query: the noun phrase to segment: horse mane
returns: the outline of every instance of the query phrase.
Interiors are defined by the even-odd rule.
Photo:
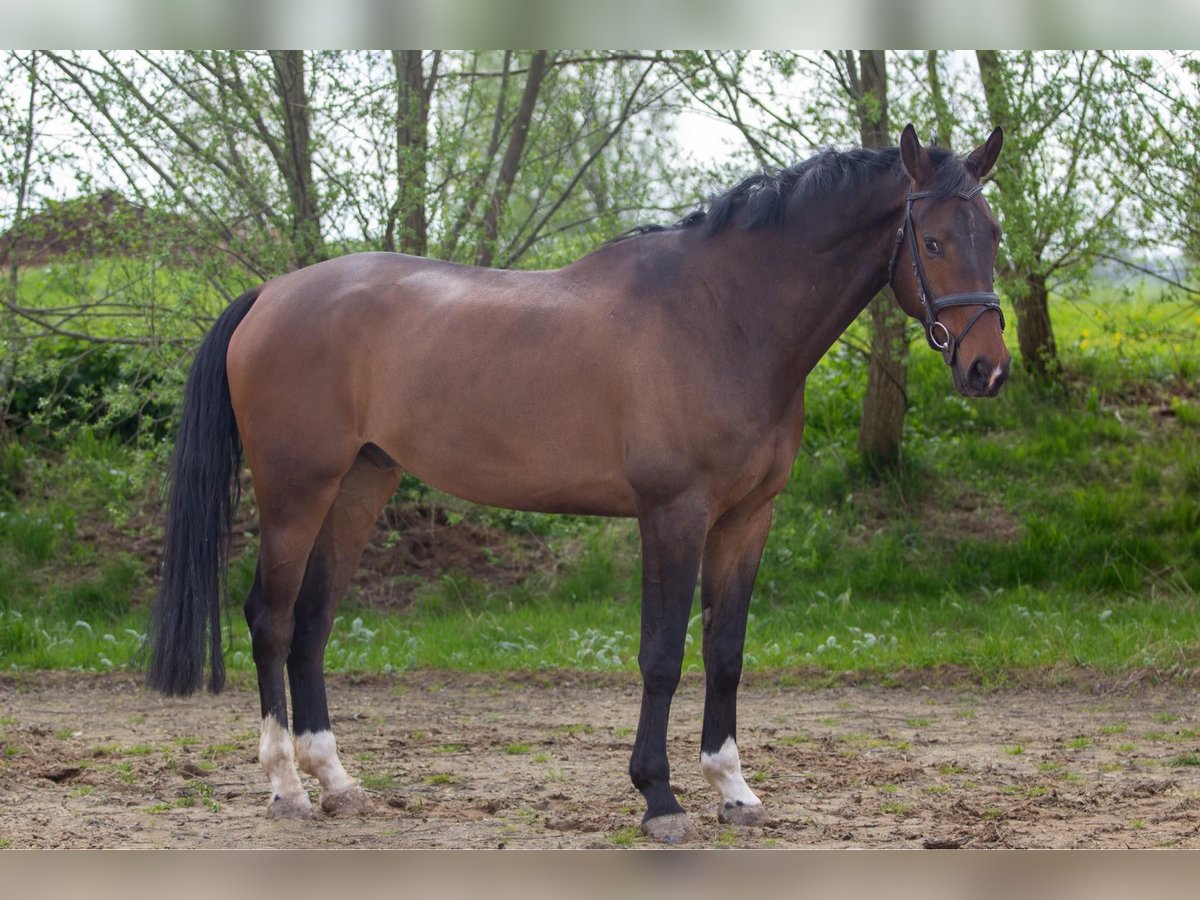
[[[727,229],[736,220],[743,230],[783,226],[788,206],[794,201],[800,202],[837,191],[858,189],[888,174],[907,180],[897,147],[876,149],[857,148],[841,151],[828,147],[792,166],[749,176],[730,188],[710,196],[706,205],[691,212],[672,225],[651,224],[638,226],[611,238],[610,243],[650,233],[698,228],[708,237]],[[939,199],[944,199],[968,187],[974,178],[951,151],[944,148],[928,147],[936,178],[932,194]]]

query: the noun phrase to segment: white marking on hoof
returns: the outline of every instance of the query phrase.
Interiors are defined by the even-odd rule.
[[[702,774],[710,785],[717,789],[721,797],[718,819],[721,823],[738,824],[759,824],[764,818],[761,801],[747,785],[741,773],[740,759],[735,740],[728,736],[717,753],[701,753]]]
[[[312,817],[311,803],[302,785],[294,762],[292,742],[288,730],[281,725],[272,714],[263,719],[259,750],[259,759],[270,780],[272,795],[268,808],[268,815],[274,818],[298,819]]]
[[[296,751],[300,769],[318,779],[322,788],[321,809],[329,815],[353,815],[367,812],[370,808],[370,803],[365,793],[354,778],[348,775],[338,757],[334,735],[329,729],[316,732],[304,732],[296,739]]]
[[[333,733],[327,729],[317,732],[305,732],[299,735],[296,742],[296,753],[301,770],[317,778],[321,785],[322,791],[333,794],[341,793],[358,786],[356,781],[350,777],[340,762]]]
[[[677,813],[653,817],[642,822],[641,829],[644,835],[661,842],[672,844],[679,844],[698,838],[699,834],[686,813]]]

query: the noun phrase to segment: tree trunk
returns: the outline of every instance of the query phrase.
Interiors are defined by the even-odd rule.
[[[0,303],[0,347],[4,352],[0,354],[0,433],[6,430],[13,381],[18,360],[24,355],[24,341],[16,310],[19,305],[20,270],[22,237],[32,165],[32,153],[36,138],[35,131],[37,103],[37,52],[32,52],[29,63],[29,87],[27,113],[23,131],[22,161],[16,191],[14,216],[9,231],[10,239],[6,248],[9,266],[8,303]]]
[[[935,143],[939,146],[946,148],[951,147],[951,137],[953,130],[953,119],[942,83],[937,50],[929,50],[926,54],[926,72],[929,83],[932,105],[934,113]]]
[[[426,206],[428,145],[428,106],[421,50],[416,50],[391,51],[396,77],[397,122],[396,127],[396,152],[399,187],[397,198],[391,209],[384,238],[384,249],[425,256],[428,250],[428,234]],[[397,221],[400,225],[399,241],[395,238]]]
[[[1005,78],[1004,64],[995,50],[977,50],[976,54],[987,107],[993,123],[1002,127],[1007,137],[1005,150],[996,163],[994,179],[999,189],[999,205],[1008,244],[1028,246],[1030,252],[1019,255],[1033,261],[1019,264],[1010,261],[1003,279],[1012,289],[1020,352],[1024,364],[1037,380],[1049,383],[1057,381],[1061,374],[1047,301],[1046,272],[1040,268],[1044,243],[1035,232],[1037,225],[1025,197],[1026,173],[1018,136],[1021,123],[1015,120]]]
[[[906,389],[908,346],[906,335],[907,320],[888,286],[869,303],[868,310],[873,325],[867,387],[858,440],[859,452],[869,469],[878,474],[894,468],[901,462],[903,421],[907,405]],[[887,100],[886,60],[884,51],[860,51],[858,73],[859,96],[856,103],[863,147],[877,148],[890,145]]]
[[[481,239],[477,250],[475,264],[481,266],[491,266],[494,257],[501,213],[507,204],[508,196],[516,177],[539,92],[546,73],[547,51],[537,51],[531,59],[524,89],[497,178],[496,184],[489,201],[483,220]]]
[[[1018,318],[1018,344],[1023,361],[1037,379],[1045,383],[1056,383],[1062,374],[1061,365],[1056,354],[1056,345],[1048,309],[1048,292],[1045,277],[1036,273],[1026,273],[1025,278],[1025,291],[1015,299],[1014,307]]]
[[[269,51],[275,73],[275,89],[282,106],[285,141],[280,166],[292,203],[292,239],[295,263],[299,268],[323,259],[323,242],[321,233],[319,202],[313,176],[311,133],[311,112],[305,80],[304,50]]]

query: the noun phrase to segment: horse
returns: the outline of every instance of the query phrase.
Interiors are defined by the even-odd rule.
[[[885,285],[950,367],[954,385],[964,396],[995,396],[1011,365],[993,275],[1000,228],[980,190],[1003,145],[999,127],[965,158],[920,142],[910,123],[895,148],[827,150],[786,169],[750,176],[673,225],[637,227],[559,270],[492,270],[391,253],[357,253],[316,263],[272,279],[231,302],[202,340],[188,377],[172,462],[161,581],[148,628],[148,685],[171,696],[223,685],[220,625],[224,570],[243,454],[249,465],[260,518],[260,556],[245,608],[263,713],[258,757],[271,785],[267,815],[301,820],[315,814],[296,767],[320,781],[320,806],[327,815],[365,813],[370,800],[339,759],[327,705],[322,661],[338,600],[360,561],[371,527],[405,472],[449,494],[486,505],[539,512],[636,517],[641,538],[642,586],[639,667],[644,690],[628,775],[646,802],[642,831],[660,841],[679,842],[696,831],[670,788],[666,730],[698,581],[706,681],[699,769],[719,796],[718,821],[745,826],[764,822],[764,806],[743,778],[736,740],[736,701],[750,598],[777,495],[788,481],[802,437],[806,375]],[[294,713],[289,730],[285,670]]]

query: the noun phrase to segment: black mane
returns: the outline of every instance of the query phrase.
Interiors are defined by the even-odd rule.
[[[781,226],[785,221],[788,205],[793,201],[823,195],[836,190],[851,190],[864,186],[889,173],[907,181],[897,147],[878,149],[856,148],[844,151],[827,148],[808,159],[789,167],[747,177],[732,187],[709,198],[707,205],[690,213],[672,225],[640,225],[615,237],[609,243],[649,233],[700,227],[706,236],[717,234],[736,220],[743,230]],[[928,147],[935,172],[934,197],[943,199],[967,188],[974,179],[952,152],[944,148]]]

